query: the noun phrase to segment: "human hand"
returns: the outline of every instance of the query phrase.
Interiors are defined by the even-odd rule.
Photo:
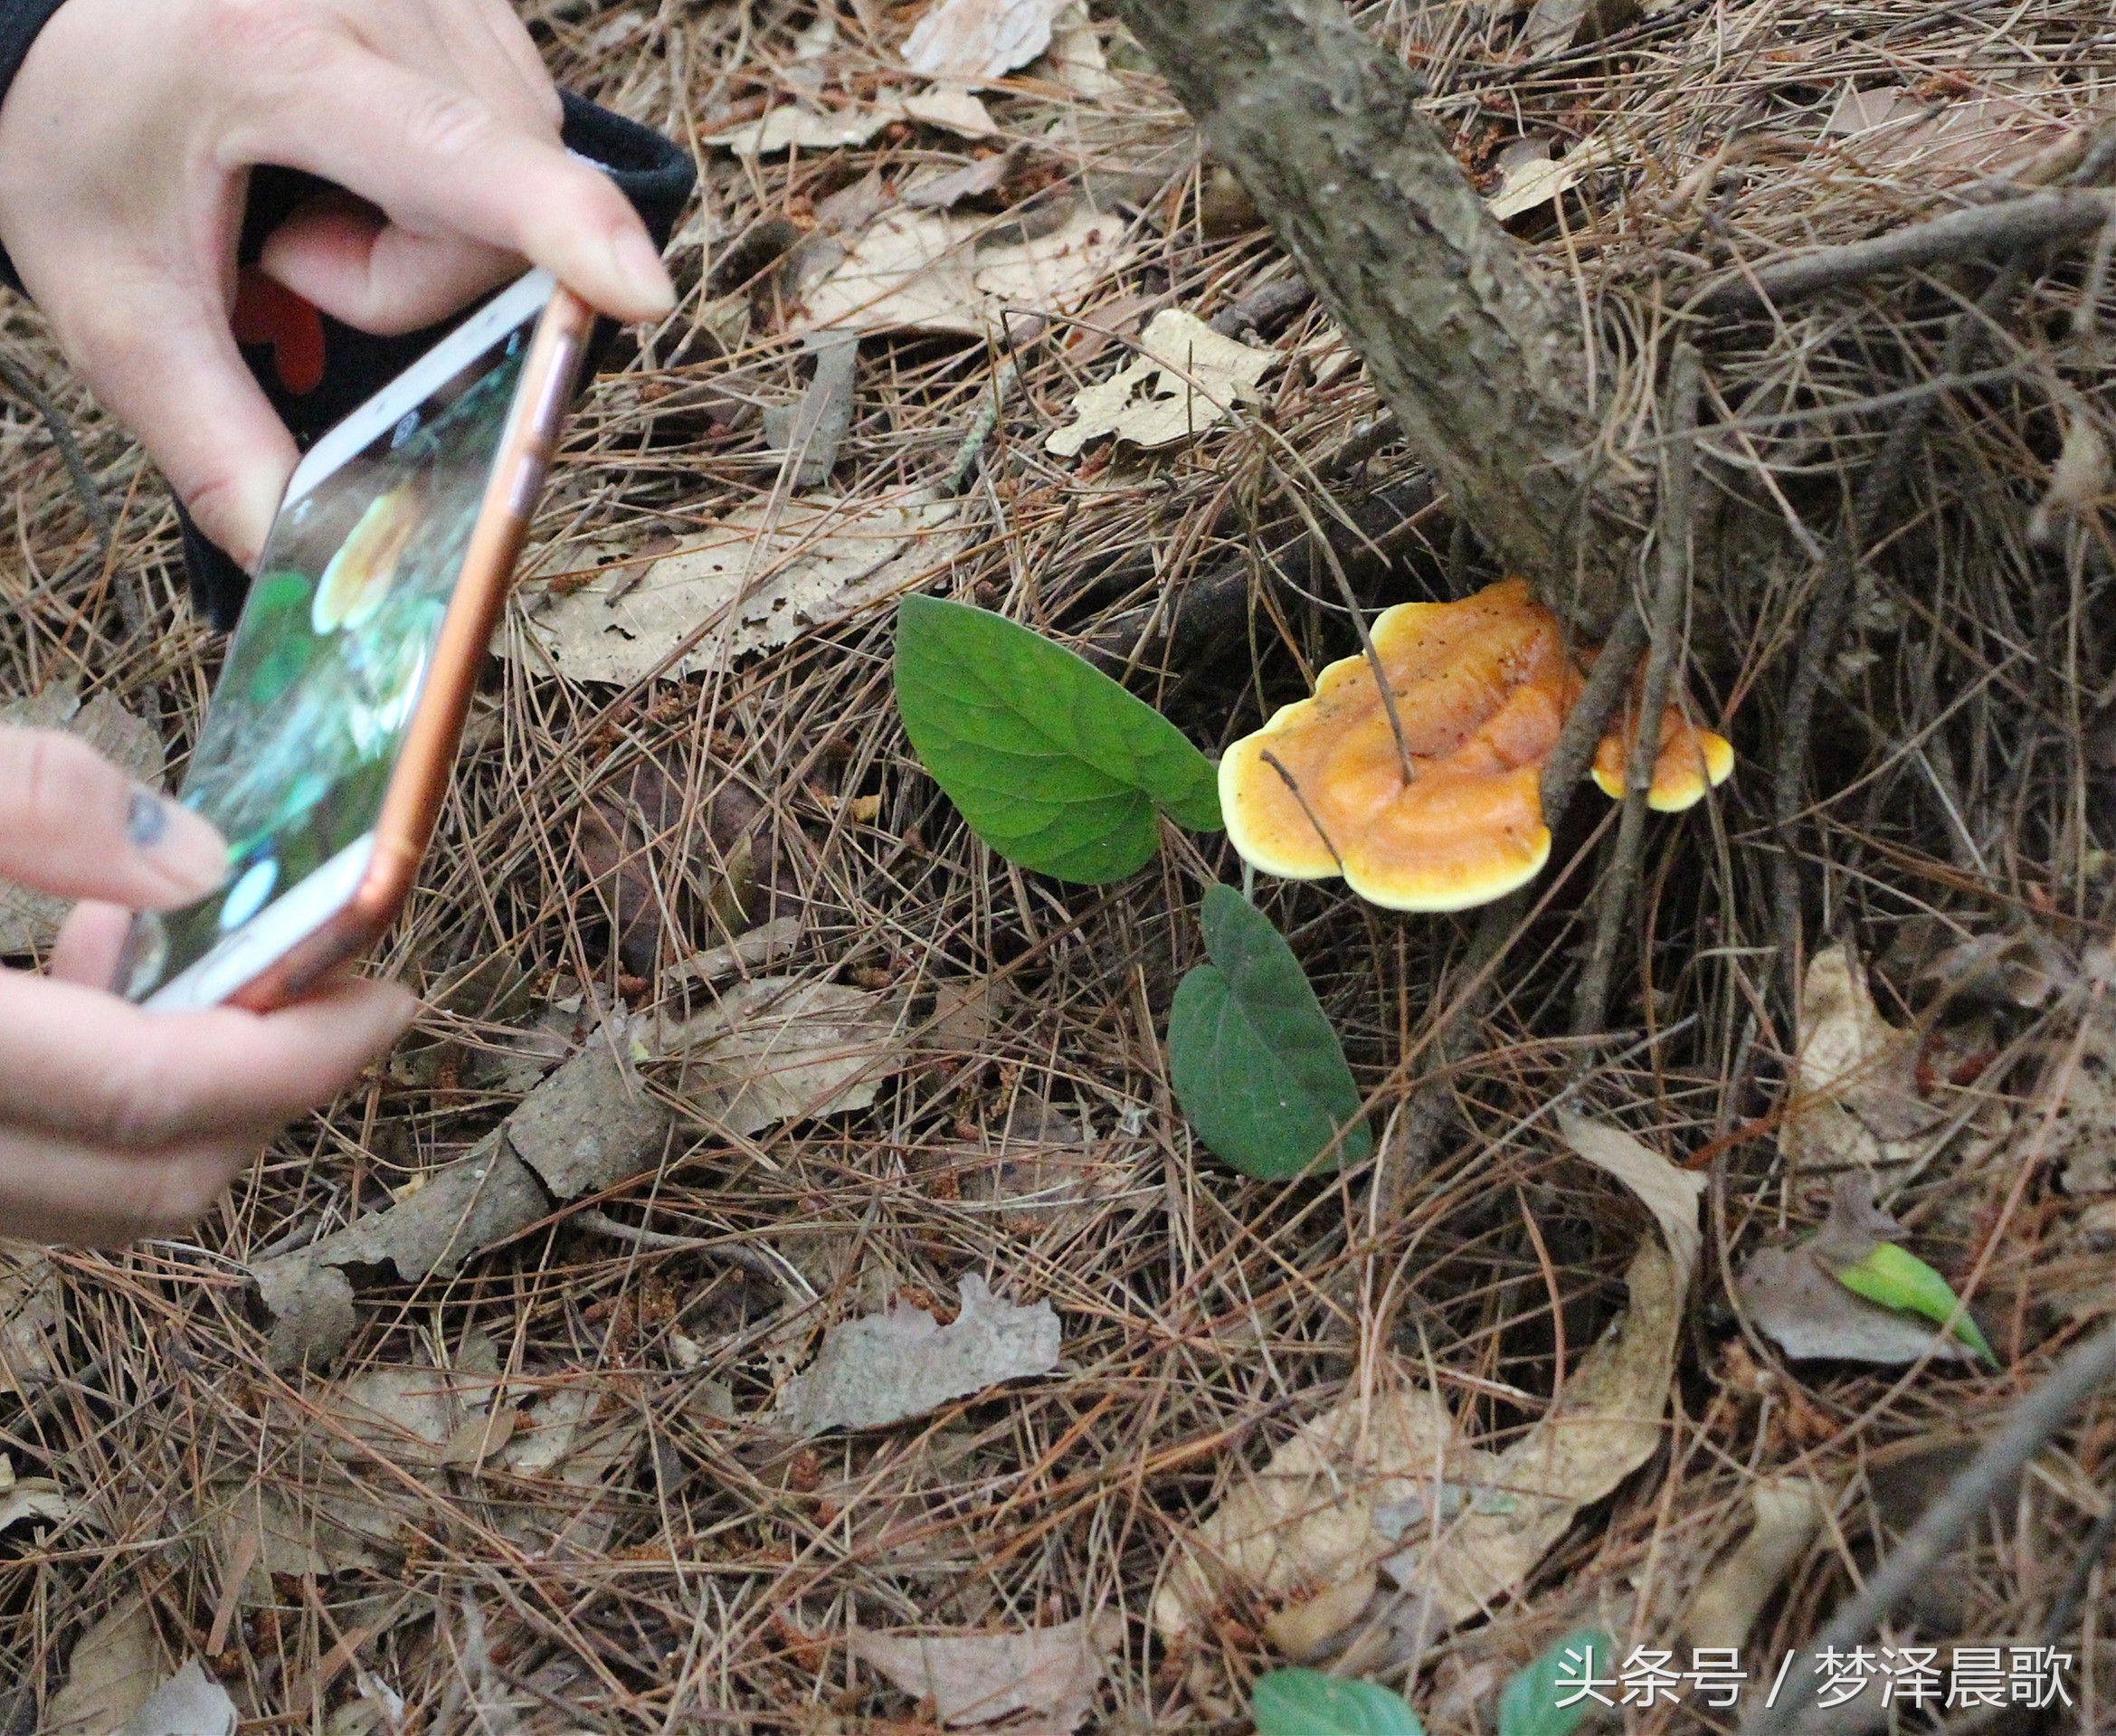
[[[640,218],[607,177],[560,147],[560,102],[527,33],[505,0],[66,0],[38,35],[0,109],[0,238],[64,350],[102,403],[136,432],[206,536],[246,565],[253,564],[296,455],[291,440],[245,368],[229,327],[248,170],[264,163],[310,171],[368,202],[323,201],[296,214],[267,244],[261,269],[337,318],[378,334],[417,330],[519,270],[523,258],[546,268],[600,310],[624,320],[654,317],[674,305],[669,277]]]
[[[205,895],[225,877],[226,849],[211,825],[172,802],[138,787],[80,741],[56,733],[0,727],[0,877],[83,899],[60,934],[48,977],[0,969],[0,1236],[104,1245],[180,1230],[209,1209],[224,1186],[289,1119],[335,1095],[404,1028],[414,1004],[395,984],[349,980],[287,1010],[261,1016],[231,1009],[151,1015],[107,991],[131,908],[176,906]]]

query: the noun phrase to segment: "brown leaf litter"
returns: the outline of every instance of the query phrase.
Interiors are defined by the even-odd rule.
[[[1010,1736],[1070,1736],[1092,1712],[1107,1655],[1122,1639],[1123,1621],[1113,1613],[1011,1634],[929,1634],[898,1636],[854,1628],[849,1643],[853,1655],[886,1675],[903,1692],[933,1703],[936,1719],[948,1729],[973,1728],[1005,1722]]]
[[[391,1062],[284,1134],[187,1238],[18,1267],[0,1286],[0,1420],[24,1512],[1,1535],[0,1723],[51,1728],[113,1617],[137,1665],[121,1720],[194,1657],[253,1727],[636,1734],[730,1719],[819,1735],[1236,1720],[1260,1669],[1295,1655],[1400,1685],[1434,1736],[1487,1736],[1500,1685],[1553,1638],[1593,1621],[1636,1645],[1797,1655],[2018,1393],[2110,1310],[2115,1066],[2099,964],[2112,877],[2101,454],[2111,434],[2087,244],[2040,252],[1963,374],[1945,365],[1945,332],[1984,268],[1950,261],[1705,326],[1707,498],[1760,500],[1822,545],[1904,404],[1945,400],[1862,552],[1800,789],[1740,778],[1695,822],[1655,829],[1608,1012],[1631,1039],[1587,1052],[1563,1034],[1595,875],[1582,861],[1494,970],[1501,995],[1443,1067],[1435,1026],[1465,979],[1459,925],[1375,919],[1319,887],[1263,888],[1384,1122],[1408,1093],[1447,1112],[1422,1168],[1281,1186],[1247,1183],[1199,1153],[1169,1099],[1162,1020],[1194,951],[1197,887],[1237,872],[1211,837],[1171,838],[1160,871],[1092,891],[1012,872],[969,837],[911,756],[890,707],[888,599],[899,579],[1086,645],[1214,754],[1353,649],[1330,557],[1371,609],[1489,582],[1320,301],[1105,8],[955,0],[954,41],[994,45],[962,81],[916,71],[906,45],[943,7],[526,4],[523,12],[560,81],[696,146],[706,188],[671,250],[679,311],[620,338],[569,432],[418,893],[375,962],[434,993]],[[2111,71],[2099,14],[2044,0],[1994,16],[1786,0],[1693,10],[1538,4],[1361,12],[1428,86],[1422,107],[1516,239],[1620,338],[1595,365],[1609,466],[1651,468],[1668,322],[1699,285],[2050,183],[2088,160]],[[106,546],[37,415],[0,418],[14,517],[0,574],[0,705],[69,692],[123,712],[164,767],[182,764],[219,651],[181,602],[176,523],[136,451],[65,373],[25,307],[5,342],[70,425],[114,523]],[[1822,1226],[1839,1174],[1870,1170],[1912,1245],[1974,1301],[2007,1369],[1795,1359],[1741,1332],[1731,1279]],[[1881,1636],[1895,1646],[2032,1639],[2082,1559],[2116,1439],[2106,1397],[2074,1423]],[[1056,1323],[1058,1361],[892,1420],[792,1437],[775,1413],[839,1334],[896,1320],[911,1353],[1002,1307]],[[1722,571],[1703,533],[1685,681],[1770,768],[1817,591],[1805,564]],[[1108,434],[1060,460],[1043,443],[1141,361],[1148,326],[1174,310],[1238,339],[1262,403],[1133,375],[1121,408],[1182,422],[1162,445]],[[1583,1162],[1561,1094],[1645,1177],[1671,1160],[1706,1182],[1695,1274],[1632,1189]],[[1821,965],[1808,1008],[1784,1004],[1776,961],[1793,941]],[[1795,938],[1765,888],[1784,860],[1803,876]],[[2074,1693],[2116,1685],[2074,1627]]]
[[[1618,1130],[1575,1119],[1566,1132],[1573,1150],[1632,1189],[1656,1219],[1627,1271],[1627,1312],[1571,1372],[1557,1402],[1513,1444],[1497,1452],[1471,1444],[1444,1400],[1402,1367],[1387,1390],[1351,1392],[1330,1411],[1305,1425],[1179,1545],[1172,1570],[1154,1600],[1154,1625],[1172,1644],[1196,1635],[1230,1588],[1240,1587],[1298,1605],[1352,1581],[1371,1591],[1378,1570],[1408,1594],[1429,1598],[1448,1625],[1465,1622],[1519,1589],[1584,1505],[1606,1496],[1658,1446],[1683,1304],[1700,1244],[1694,1223],[1701,1179],[1678,1170]],[[1333,1614],[1358,1615],[1365,1595],[1333,1603]]]

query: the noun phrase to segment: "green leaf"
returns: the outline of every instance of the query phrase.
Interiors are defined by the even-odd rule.
[[[1399,1696],[1368,1682],[1333,1678],[1314,1670],[1295,1668],[1274,1671],[1257,1681],[1251,1711],[1258,1736],[1423,1736],[1423,1727],[1409,1705]]]
[[[1562,1637],[1510,1680],[1500,1699],[1498,1736],[1567,1736],[1600,1703],[1580,1688],[1582,1683],[1614,1687],[1616,1643],[1606,1631],[1585,1628]]]
[[[1077,882],[1101,884],[1124,877],[1152,859],[1159,843],[1154,809],[1192,830],[1219,830],[1221,821],[1214,767],[1168,720],[1074,653],[988,611],[919,595],[898,603],[895,690],[900,713],[919,758],[977,835],[1000,854],[1027,868]]]
[[[1892,1309],[1916,1313],[1941,1325],[1955,1314],[1959,1301],[1938,1271],[1898,1245],[1879,1241],[1857,1261],[1830,1267],[1838,1281],[1856,1295]],[[1964,1309],[1955,1322],[1954,1333],[1992,1366],[1998,1361],[1978,1324]]]
[[[1180,1105],[1204,1144],[1250,1176],[1271,1180],[1296,1175],[1311,1168],[1344,1126],[1335,1160],[1347,1164],[1362,1161],[1371,1153],[1371,1133],[1357,1117],[1361,1098],[1336,1035],[1290,947],[1267,918],[1229,886],[1208,888],[1200,913],[1210,963],[1193,968],[1177,988],[1169,1020],[1172,1080]]]

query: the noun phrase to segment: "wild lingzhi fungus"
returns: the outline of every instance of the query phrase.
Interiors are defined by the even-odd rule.
[[[1288,878],[1313,879],[1341,874],[1353,891],[1381,906],[1441,913],[1487,903],[1523,885],[1543,868],[1551,844],[1538,795],[1541,772],[1587,678],[1566,650],[1559,622],[1513,577],[1457,602],[1397,604],[1374,621],[1371,644],[1388,678],[1411,764],[1409,777],[1371,669],[1362,654],[1327,666],[1311,697],[1280,708],[1260,730],[1235,744],[1219,764],[1218,783],[1227,830],[1239,855],[1257,868]],[[1667,707],[1648,803],[1662,812],[1686,809],[1732,773],[1732,745]],[[1620,798],[1637,702],[1600,745],[1592,774],[1607,793]]]

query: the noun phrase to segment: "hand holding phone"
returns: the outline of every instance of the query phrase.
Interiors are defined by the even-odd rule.
[[[157,1011],[232,1003],[260,1010],[297,999],[384,932],[408,894],[443,798],[465,711],[542,483],[593,317],[587,306],[539,270],[503,290],[388,386],[316,442],[291,477],[190,761],[181,799],[228,840],[229,878],[214,894],[175,911],[141,914],[118,968],[121,991]]]
[[[50,0],[5,8],[15,40],[43,20],[0,109],[0,239],[77,370],[104,406],[135,432],[213,541],[247,565],[255,555],[294,449],[228,339],[225,294],[252,175],[291,165],[367,203],[317,202],[275,230],[269,269],[272,277],[331,314],[369,332],[413,332],[512,274],[522,258],[551,270],[615,318],[655,318],[673,305],[669,283],[645,228],[612,179],[562,144],[560,102],[523,18],[503,0],[272,0],[234,6],[206,0]]]
[[[34,1240],[115,1245],[142,1234],[175,1234],[208,1209],[228,1181],[288,1120],[331,1096],[396,1038],[413,1009],[411,996],[393,983],[346,981],[299,1006],[263,1016],[222,1008],[165,1017],[126,1005],[105,991],[132,908],[185,904],[223,881],[226,851],[209,826],[137,785],[78,740],[52,732],[0,728],[0,877],[82,900],[62,932],[46,976],[0,969],[0,1235]]]

